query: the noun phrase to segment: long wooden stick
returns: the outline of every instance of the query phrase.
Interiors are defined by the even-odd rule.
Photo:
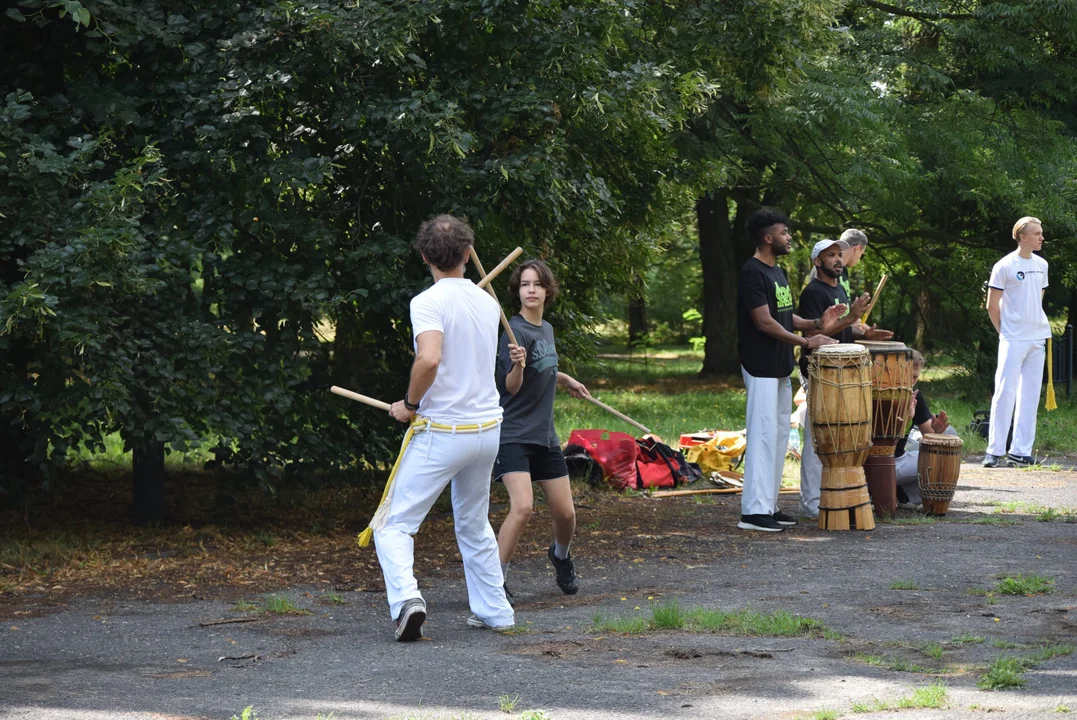
[[[873,309],[887,280],[887,275],[884,273],[881,278],[873,295],[868,307],[862,317],[860,321],[866,324],[868,317]]]
[[[501,322],[510,342],[514,345],[519,345],[501,305],[498,301]],[[473,246],[471,252],[471,259],[481,279],[485,279],[487,275]],[[496,302],[498,299],[491,285],[486,285],[486,290]]]
[[[726,494],[739,494],[744,491],[739,488],[706,488],[704,489],[666,491],[660,491],[651,493],[649,497],[655,498],[676,497],[680,496]],[[783,488],[779,490],[780,494],[792,494],[800,492],[799,488]]]
[[[645,426],[597,399],[586,395],[585,399],[627,423],[641,430],[646,434],[650,434],[651,430]]]
[[[517,247],[503,260],[496,266],[482,279],[476,285],[480,288],[484,288],[505,269],[523,253],[522,247]]]
[[[391,410],[391,405],[382,401],[336,386],[331,386],[330,392],[371,406],[380,409],[387,411]]]

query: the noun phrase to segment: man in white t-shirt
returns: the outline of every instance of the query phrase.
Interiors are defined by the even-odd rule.
[[[499,447],[502,413],[494,374],[497,349],[500,308],[489,294],[464,277],[464,269],[475,238],[466,221],[444,214],[421,225],[415,244],[434,279],[434,285],[414,298],[410,307],[416,354],[405,398],[391,405],[390,415],[400,422],[411,422],[417,414],[424,422],[412,425],[415,434],[401,455],[384,520],[373,533],[398,641],[421,639],[427,609],[413,573],[414,536],[437,498],[450,481],[456,537],[463,561],[471,613],[468,626],[505,631],[514,627],[514,613],[506,598],[496,539],[488,518],[491,472]]]
[[[1043,232],[1040,219],[1024,216],[1014,226],[1012,234],[1019,247],[994,265],[989,281],[988,314],[1000,336],[994,396],[992,400],[987,451],[982,464],[986,467],[997,467],[1001,465],[1028,466],[1037,463],[1031,455],[1035,436],[1037,414],[1045,360],[1045,341],[1051,336],[1051,329],[1042,305],[1043,296],[1048,284],[1048,262],[1032,253],[1042,248]],[[1014,427],[1012,444],[1007,453],[1006,442],[1012,419]]]

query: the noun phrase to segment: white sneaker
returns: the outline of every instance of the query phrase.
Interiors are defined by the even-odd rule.
[[[470,627],[480,629],[489,629],[501,633],[509,632],[515,630],[515,625],[511,624],[498,626],[489,625],[477,616],[477,615],[471,614],[467,620],[467,625]]]

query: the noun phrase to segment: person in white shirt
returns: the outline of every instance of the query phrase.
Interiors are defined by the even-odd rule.
[[[385,582],[387,598],[399,641],[420,640],[427,610],[413,573],[414,537],[433,504],[450,482],[456,538],[462,556],[471,611],[468,626],[505,631],[514,627],[514,613],[505,594],[496,538],[488,518],[491,473],[499,447],[502,412],[494,376],[500,312],[497,301],[463,276],[475,237],[465,221],[443,214],[421,225],[415,244],[434,279],[434,285],[411,300],[410,311],[416,354],[405,398],[391,405],[390,416],[401,422],[411,422],[413,435],[400,456],[383,521],[374,525],[374,539]]]
[[[997,467],[1001,465],[1028,466],[1037,463],[1031,455],[1035,436],[1037,413],[1046,353],[1045,345],[1052,332],[1042,305],[1043,296],[1048,284],[1048,262],[1032,253],[1043,248],[1043,229],[1039,218],[1023,217],[1013,227],[1013,236],[1019,247],[995,264],[990,276],[987,308],[991,320],[1000,337],[995,385],[991,408],[988,445],[983,463],[983,467]],[[1013,439],[1007,455],[1006,440],[1013,420]]]

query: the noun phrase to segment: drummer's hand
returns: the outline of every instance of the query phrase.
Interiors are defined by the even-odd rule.
[[[866,324],[858,324],[861,328],[861,335],[862,339],[872,341],[880,341],[889,340],[894,336],[894,332],[882,329],[878,329],[876,325],[867,326]]]
[[[808,338],[806,349],[813,350],[821,346],[831,344],[837,344],[838,341],[824,334],[817,334]]]
[[[940,413],[933,418],[931,422],[933,432],[940,434],[945,432],[945,431],[949,426],[948,417],[945,411],[940,411]]]
[[[525,347],[510,343],[508,346],[510,361],[514,364],[522,367],[525,365],[527,352]]]
[[[821,320],[821,327],[820,332],[824,335],[830,335],[835,334],[837,326],[848,310],[848,306],[844,304],[839,304],[829,307],[823,314]]]
[[[914,390],[912,395],[907,413],[904,419],[907,420],[915,416],[915,412],[917,401],[919,394],[919,390]]]
[[[863,314],[870,302],[871,297],[869,293],[865,292],[853,302],[850,311],[851,315],[856,318],[860,318]]]

